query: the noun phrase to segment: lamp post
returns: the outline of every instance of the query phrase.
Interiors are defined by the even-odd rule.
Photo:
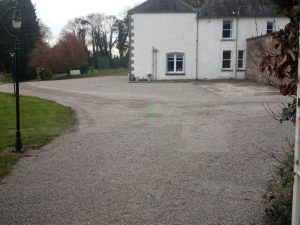
[[[11,27],[17,31],[21,28],[22,24],[22,20],[21,13],[18,6],[18,1],[16,0],[12,0],[7,2],[9,2],[15,3],[14,4],[14,5],[6,10],[3,15],[2,18],[2,23],[5,30],[8,35],[14,39],[14,58],[13,75],[15,79],[15,87],[16,109],[16,133],[15,148],[15,152],[19,154],[22,150],[22,144],[20,126],[20,105],[19,84],[19,76],[17,72],[18,55],[19,49],[19,37],[14,33],[9,30],[6,24],[7,15],[12,14],[11,21]],[[5,0],[0,0],[1,3]]]
[[[12,72],[14,71],[15,63],[15,54],[14,52],[15,51],[9,53],[9,54],[11,58],[11,64]],[[16,87],[15,74],[13,74],[13,81],[14,95],[16,95]]]

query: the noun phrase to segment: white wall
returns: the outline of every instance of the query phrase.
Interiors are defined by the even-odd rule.
[[[216,18],[212,19],[199,19],[199,61],[198,66],[199,68],[198,79],[228,79],[230,78],[245,79],[245,72],[239,71],[235,75],[235,64],[236,42],[236,24],[237,20],[234,18],[228,18],[228,20],[232,20],[233,24],[233,30],[232,39],[228,40],[222,39],[223,18]],[[289,22],[287,18],[240,18],[238,28],[238,50],[242,50],[246,51],[246,39],[260,35],[266,34],[267,24],[268,21],[275,21],[276,29],[282,28]],[[231,61],[232,71],[222,71],[222,66],[223,50],[232,50],[232,63]],[[246,58],[246,53],[245,51],[244,58]]]
[[[133,42],[132,47],[133,47],[131,60],[133,60],[133,75],[141,79],[146,79],[148,74],[153,74],[153,47],[158,50],[157,55],[157,67],[156,80],[163,80],[190,79],[196,79],[196,49],[197,29],[196,14],[190,13],[159,13],[157,14],[134,14],[132,26],[134,34],[132,38]],[[233,33],[231,40],[222,40],[222,34],[223,22],[224,18],[215,18],[211,19],[205,18],[200,18],[198,26],[199,30],[198,69],[198,79],[228,79],[230,78],[245,79],[245,71],[235,71],[236,41],[236,18],[225,18],[232,20]],[[244,59],[246,59],[246,39],[260,35],[266,34],[267,22],[274,21],[276,25],[277,30],[284,27],[289,21],[288,18],[240,18],[238,28],[237,50],[244,50]],[[185,75],[167,75],[167,53],[179,52],[185,54]],[[232,54],[231,71],[222,71],[222,64],[223,50],[231,50]]]
[[[190,13],[175,14],[173,13],[163,14],[134,14],[133,17],[133,52],[132,50],[133,55],[132,60],[134,60],[133,68],[133,75],[142,79],[147,78],[147,74],[152,74],[152,49],[153,47],[157,49],[157,80],[164,80],[189,79],[195,79],[196,71],[196,35],[197,31],[196,20],[196,14]],[[166,75],[167,69],[167,53],[171,53],[173,52],[180,52],[185,54],[185,75],[178,75],[172,76]]]

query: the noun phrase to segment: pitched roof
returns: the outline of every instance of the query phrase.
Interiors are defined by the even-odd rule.
[[[237,16],[238,9],[240,12],[240,17],[259,16],[257,17],[268,16],[282,16],[279,8],[273,4],[264,0],[209,0],[200,8],[199,13],[199,17],[233,17]]]
[[[196,9],[188,5],[180,0],[149,0],[145,2],[128,11],[129,14],[142,13],[196,13]]]

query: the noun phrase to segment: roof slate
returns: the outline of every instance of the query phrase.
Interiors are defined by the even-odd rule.
[[[142,13],[195,13],[198,11],[180,0],[149,0],[145,2],[128,11],[129,14]]]
[[[273,4],[264,0],[208,0],[207,3],[202,6],[199,11],[199,17],[233,17],[237,16],[238,10],[240,11],[240,17],[251,17],[256,16],[260,17],[267,16],[282,16],[279,8]]]

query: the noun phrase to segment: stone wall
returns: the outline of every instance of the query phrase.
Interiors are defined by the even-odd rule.
[[[275,53],[274,47],[275,43],[271,35],[266,35],[257,37],[247,39],[247,43],[246,70],[246,79],[252,81],[260,83],[276,85],[280,85],[281,81],[274,77],[270,77],[267,73],[262,73],[259,68],[263,59],[265,54],[272,53],[270,54]]]

